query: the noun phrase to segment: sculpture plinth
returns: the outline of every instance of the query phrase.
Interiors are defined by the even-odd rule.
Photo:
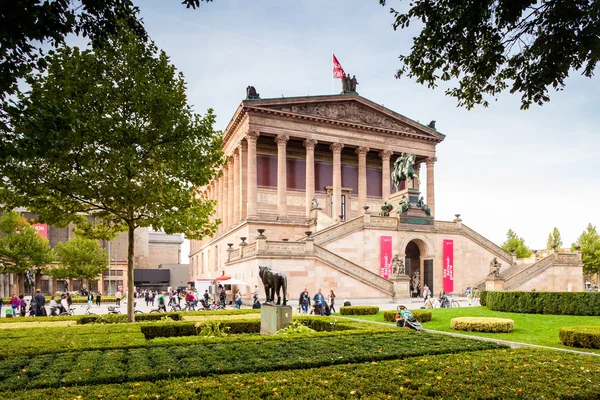
[[[394,301],[398,298],[406,298],[410,297],[410,277],[407,275],[395,275],[389,277],[389,281],[394,284]]]
[[[434,217],[427,214],[428,207],[422,202],[419,190],[414,188],[407,188],[395,193],[390,196],[389,200],[394,206],[394,213],[398,212],[400,208],[399,203],[404,202],[410,205],[406,211],[399,213],[400,220],[400,224],[416,225],[420,225],[424,227],[429,227],[433,228],[434,222]]]
[[[275,334],[279,330],[285,328],[288,324],[292,322],[292,306],[279,306],[268,304],[263,304],[261,308],[261,328],[260,333],[263,335]]]

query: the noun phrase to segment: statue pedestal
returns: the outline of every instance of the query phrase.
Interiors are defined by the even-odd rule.
[[[397,298],[410,297],[410,277],[407,275],[397,275],[389,278],[389,281],[394,284],[394,300]]]
[[[426,228],[429,227],[433,228],[434,222],[434,216],[429,216],[421,209],[417,205],[420,195],[420,190],[413,188],[407,188],[393,194],[389,198],[388,202],[394,204],[394,213],[398,213],[398,204],[401,198],[405,196],[409,199],[410,207],[406,214],[399,214],[400,220],[400,225],[420,225]]]
[[[292,306],[278,306],[267,304],[263,304],[261,308],[261,327],[260,332],[262,335],[273,334],[282,329],[292,322]]]
[[[503,291],[504,289],[504,280],[501,278],[497,276],[489,276],[486,278],[485,285],[485,290],[488,291]]]

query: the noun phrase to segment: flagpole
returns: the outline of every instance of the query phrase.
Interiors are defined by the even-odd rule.
[[[334,82],[333,69],[331,72],[331,94],[334,94]],[[333,63],[333,58],[334,54],[332,51],[332,56],[331,61],[332,59],[332,65]]]

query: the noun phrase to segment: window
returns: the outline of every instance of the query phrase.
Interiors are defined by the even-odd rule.
[[[342,195],[341,198],[341,215],[342,215],[341,219],[344,220],[346,219],[346,195]]]
[[[49,287],[49,280],[42,280],[41,283],[40,288],[42,293],[48,293],[50,292]]]

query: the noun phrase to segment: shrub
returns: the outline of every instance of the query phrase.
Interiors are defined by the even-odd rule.
[[[198,335],[204,337],[226,337],[228,332],[230,328],[219,322],[215,321],[205,321],[201,322],[197,322],[195,325]]]
[[[432,317],[432,312],[428,310],[417,309],[411,311],[413,315],[418,321],[422,323],[431,321]],[[384,311],[384,321],[391,322],[396,322],[396,317],[397,311],[390,310],[388,311]]]
[[[559,338],[562,344],[572,347],[593,348],[600,349],[600,326],[589,326],[585,327],[571,327],[561,328],[559,332]]]
[[[495,333],[502,332],[506,333],[514,331],[514,320],[502,318],[470,317],[461,317],[451,319],[451,329],[458,330]]]
[[[340,309],[340,315],[376,315],[379,311],[379,307],[375,306],[342,306]]]
[[[524,313],[546,314],[569,315],[581,315],[596,316],[600,315],[600,292],[488,292],[486,300],[487,307],[492,310],[498,311]]]
[[[275,333],[277,335],[289,335],[298,334],[309,335],[317,331],[308,327],[298,320],[295,320],[287,325],[286,327],[280,330]]]
[[[487,302],[487,294],[488,292],[484,290],[480,292],[480,305],[482,306],[486,306]]]

